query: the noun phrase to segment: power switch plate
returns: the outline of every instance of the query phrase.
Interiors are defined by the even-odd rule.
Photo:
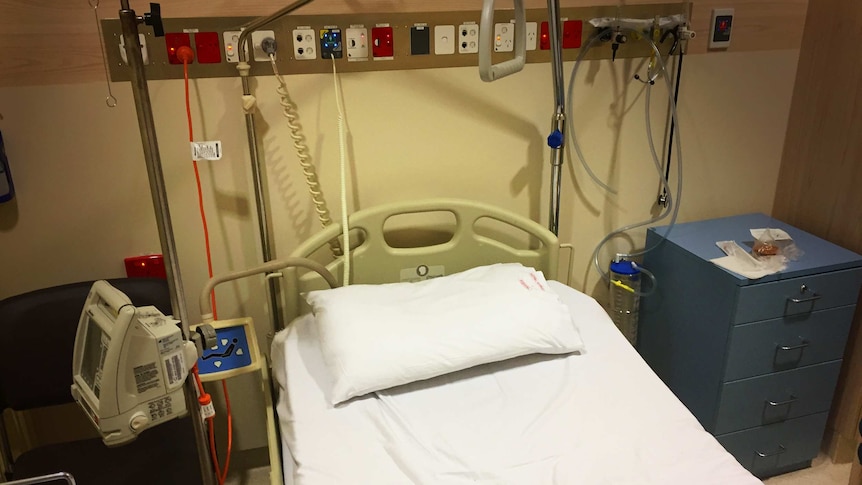
[[[732,27],[734,15],[734,9],[713,9],[709,45],[709,49],[725,49],[729,47],[731,42]]]
[[[393,29],[391,26],[380,26],[372,28],[371,38],[372,40],[372,54],[375,60],[390,60],[394,58],[394,52]]]
[[[494,44],[494,52],[511,52],[514,50],[515,26],[511,23],[495,23]]]
[[[550,50],[551,46],[550,47],[549,22],[542,22],[541,25],[540,31],[539,46],[541,50]]]
[[[345,30],[345,45],[348,57],[348,61],[363,61],[368,59],[368,38],[367,29],[363,27],[352,27]]]
[[[312,60],[317,58],[317,47],[315,31],[312,28],[302,27],[292,30],[292,37],[294,57],[297,60]]]
[[[226,31],[222,34],[224,45],[225,60],[229,63],[238,63],[239,59],[238,44],[241,31]],[[246,49],[246,58],[248,58],[248,49]]]
[[[434,50],[436,55],[447,55],[454,54],[456,41],[454,25],[438,25],[434,27]]]
[[[430,54],[430,30],[427,25],[416,25],[411,28],[410,34],[411,48],[411,55],[426,55]]]
[[[479,26],[475,23],[467,23],[459,25],[458,31],[459,29],[459,53],[463,54],[468,53],[478,53],[479,31]]]
[[[219,36],[217,32],[199,32],[194,34],[195,47],[198,62],[202,64],[222,63],[221,48],[219,40]]]

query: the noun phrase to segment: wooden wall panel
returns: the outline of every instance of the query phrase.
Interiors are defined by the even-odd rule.
[[[862,128],[862,52],[857,47],[862,41],[862,2],[855,0],[819,0],[810,4],[807,20],[774,208],[774,216],[852,250],[862,253]],[[862,404],[862,307],[860,305],[845,357],[844,367],[830,421],[833,436],[829,447],[835,460],[848,462],[856,441],[855,433]]]
[[[0,86],[16,86],[97,81],[103,76],[98,40],[92,9],[85,0],[0,0],[0,50],[6,54],[0,59]],[[693,4],[693,28],[700,34],[691,46],[691,52],[698,53],[706,52],[706,36],[712,8],[734,7],[737,13],[732,51],[795,49],[800,45],[808,0],[704,0]],[[295,12],[301,14],[443,11],[480,10],[481,0],[446,0],[431,2],[418,0],[317,0]],[[282,0],[229,1],[223,0],[173,0],[161,2],[164,17],[251,16],[268,14],[288,4]],[[560,0],[563,7],[664,3],[660,0]],[[102,0],[99,12],[103,18],[116,18],[120,2]],[[130,5],[140,13],[148,11],[148,1],[133,0]],[[544,8],[548,4],[541,0],[526,0],[527,8]],[[508,2],[498,2],[502,9]]]

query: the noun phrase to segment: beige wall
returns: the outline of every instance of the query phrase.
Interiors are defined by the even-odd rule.
[[[0,297],[72,281],[123,275],[122,257],[160,251],[129,85],[113,85],[121,105],[113,110],[104,107],[104,83],[0,88],[0,121],[18,192],[16,203],[0,205]],[[351,211],[385,202],[440,196],[471,198],[496,204],[547,224],[548,190],[548,150],[545,144],[552,108],[550,69],[547,65],[528,65],[522,74],[491,84],[481,83],[475,68],[351,74],[342,78],[353,157]],[[693,55],[686,59],[680,112],[685,162],[685,184],[681,221],[754,211],[771,212],[798,56],[797,50]],[[606,196],[588,178],[576,160],[565,166],[560,239],[575,245],[573,286],[603,299],[606,291],[588,262],[594,246],[612,228],[649,217],[658,183],[646,146],[642,84],[631,80],[637,63],[604,61],[588,64],[580,71],[571,118],[595,171],[620,190],[620,196]],[[197,80],[193,85],[197,139],[221,139],[225,148],[224,160],[201,165],[217,273],[247,267],[260,260],[238,80]],[[198,318],[197,295],[207,276],[192,168],[189,160],[181,81],[152,82],[151,89],[182,274],[192,321]],[[260,126],[266,159],[277,253],[284,256],[318,228],[274,92],[275,80],[269,76],[256,83],[262,116]],[[338,151],[335,107],[331,75],[288,77],[333,215],[338,218]],[[256,319],[263,339],[268,326],[263,282],[257,279],[219,287],[220,317],[250,315]],[[240,448],[264,446],[260,402],[249,379],[231,384]],[[658,138],[664,131],[663,85],[654,90],[654,121]],[[643,230],[631,234],[635,247],[643,243]]]

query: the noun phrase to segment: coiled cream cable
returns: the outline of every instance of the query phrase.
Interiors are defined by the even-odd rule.
[[[338,122],[340,157],[341,210],[341,219],[343,234],[343,257],[344,263],[343,286],[349,286],[350,282],[351,263],[350,254],[350,243],[348,222],[347,201],[347,163],[346,132],[344,112],[339,84],[338,75],[336,68],[335,57],[331,56],[333,71],[333,79],[335,91],[335,95],[338,112]]]
[[[291,137],[314,205],[320,222],[323,227],[329,226],[332,222],[329,210],[314,167],[299,118],[299,114],[296,109],[296,105],[290,96],[286,82],[278,70],[274,54],[269,54],[274,74],[279,85],[276,89],[280,99],[284,117],[286,118]],[[330,244],[334,256],[339,256],[342,251],[337,241]]]

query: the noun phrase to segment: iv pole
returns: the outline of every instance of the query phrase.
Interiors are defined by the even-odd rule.
[[[246,24],[243,28],[237,43],[239,52],[239,62],[237,67],[240,72],[243,92],[243,101],[253,183],[256,204],[259,234],[263,260],[264,264],[274,259],[269,222],[268,208],[264,192],[265,186],[263,179],[264,168],[262,166],[257,137],[255,119],[255,100],[251,93],[248,58],[246,48],[250,50],[249,41],[251,33],[263,26],[288,14],[314,0],[298,0],[293,3],[268,16],[260,17]],[[275,278],[267,278],[270,304],[270,314],[273,331],[277,331],[283,328],[282,318],[278,299],[279,289],[278,283]]]
[[[160,242],[164,257],[168,284],[174,316],[180,320],[184,338],[189,339],[188,311],[187,311],[168,203],[151,103],[138,34],[138,25],[142,22],[153,26],[156,36],[164,35],[158,4],[151,4],[152,12],[139,18],[129,5],[129,0],[121,0],[121,9],[119,13],[127,56],[132,76],[131,83],[155,213]],[[209,461],[209,449],[193,379],[186,379],[184,390],[187,406],[193,426],[201,476],[203,485],[216,485],[215,475]]]
[[[565,104],[563,66],[560,30],[560,9],[559,0],[548,0],[549,24],[549,32],[551,51],[551,65],[553,77],[555,105],[555,109],[552,121],[552,131],[548,138],[548,144],[551,149],[551,171],[549,228],[555,235],[559,235],[560,203],[561,196],[562,168],[564,156],[566,115]]]

